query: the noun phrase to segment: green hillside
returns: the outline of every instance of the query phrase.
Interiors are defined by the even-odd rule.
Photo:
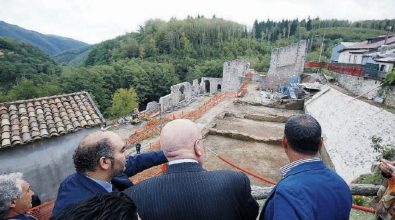
[[[55,55],[67,50],[80,48],[89,44],[69,38],[59,36],[42,34],[38,32],[25,29],[15,25],[9,24],[3,21],[0,21],[0,36],[1,36],[24,42],[29,43],[39,48],[47,54],[51,56]]]
[[[34,93],[30,94],[23,92],[27,96],[19,95],[14,96],[12,87],[24,81],[30,81],[39,84],[46,84],[50,78],[56,78],[60,76],[61,70],[58,66],[49,56],[45,54],[39,49],[26,43],[23,43],[2,37],[0,37],[0,101],[4,101],[9,99],[30,98],[35,97]],[[36,95],[46,95],[46,93],[44,92]],[[4,95],[8,93],[8,98]]]
[[[64,64],[67,64],[75,67],[80,66],[85,63],[85,61],[87,57],[91,50],[92,46],[90,45],[86,46],[84,46],[80,48],[68,50],[65,51],[52,57],[56,62]]]

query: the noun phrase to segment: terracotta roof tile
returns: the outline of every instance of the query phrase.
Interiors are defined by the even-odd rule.
[[[49,97],[45,97],[28,100],[23,100],[7,103],[0,103],[0,119],[1,143],[0,148],[10,147],[15,145],[24,144],[41,139],[73,132],[85,127],[91,127],[104,124],[104,119],[87,92],[75,93]]]

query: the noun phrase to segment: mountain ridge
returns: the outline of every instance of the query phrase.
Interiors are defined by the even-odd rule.
[[[70,38],[51,34],[43,34],[36,31],[23,28],[17,25],[11,24],[0,20],[0,36],[7,37],[17,41],[20,41],[31,44],[39,48],[43,51],[50,56],[54,56],[63,53],[64,51],[76,49],[90,45],[87,43]]]

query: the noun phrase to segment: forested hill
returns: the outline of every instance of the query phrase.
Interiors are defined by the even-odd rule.
[[[58,66],[49,56],[45,54],[39,49],[29,44],[12,40],[4,37],[0,37],[0,102],[5,99],[2,95],[8,91],[8,100],[15,100],[25,98],[31,98],[35,96],[46,95],[42,93],[36,94],[29,94],[29,88],[20,87],[21,90],[26,89],[22,94],[13,93],[12,87],[18,83],[23,79],[31,79],[32,83],[45,84],[53,77],[58,77],[62,71]]]
[[[89,44],[69,38],[53,35],[47,35],[34,31],[25,29],[20,27],[16,25],[9,24],[3,21],[0,21],[0,36],[7,37],[18,41],[22,41],[33,45],[39,48],[47,54],[51,56],[55,55],[67,50],[80,48]]]

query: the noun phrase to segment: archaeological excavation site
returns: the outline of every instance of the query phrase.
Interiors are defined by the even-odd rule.
[[[236,60],[223,63],[223,78],[203,78],[194,80],[192,84],[185,82],[172,86],[170,94],[160,98],[158,102],[149,103],[146,110],[156,118],[155,122],[137,129],[131,136],[124,135],[129,144],[142,143],[145,151],[160,149],[158,136],[160,129],[166,122],[178,118],[187,118],[193,120],[201,127],[204,138],[205,153],[204,166],[207,170],[229,169],[246,171],[253,174],[249,176],[253,186],[267,187],[281,179],[279,168],[289,162],[285,154],[281,143],[285,122],[292,115],[307,113],[315,117],[320,123],[323,130],[324,146],[321,152],[321,158],[327,166],[334,170],[349,183],[363,174],[371,172],[371,167],[375,162],[377,154],[371,146],[371,136],[380,136],[385,143],[394,143],[395,118],[393,114],[369,103],[365,97],[376,92],[369,87],[360,89],[369,92],[360,96],[351,94],[337,84],[333,85],[323,74],[305,74],[306,41],[301,41],[283,48],[276,48],[272,50],[269,73],[262,75],[249,68],[248,61]],[[165,167],[157,167],[133,177],[133,181],[138,182],[151,176],[158,175],[164,171]],[[351,76],[339,73],[338,78]]]

